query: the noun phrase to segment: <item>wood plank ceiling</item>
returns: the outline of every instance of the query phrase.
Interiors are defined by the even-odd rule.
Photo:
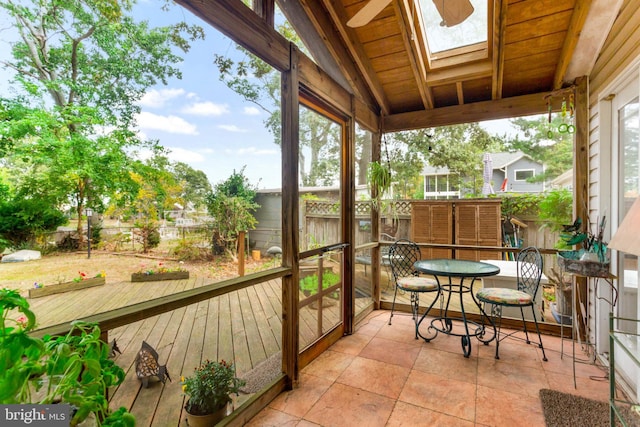
[[[290,0],[277,2],[306,44],[313,45],[312,37],[319,37],[330,52],[334,62],[319,60],[321,66],[330,73],[338,73],[349,82],[349,90],[382,115],[388,117],[442,110],[450,114],[458,111],[462,114],[469,109],[451,108],[490,101],[496,101],[552,91],[570,85],[577,76],[589,74],[590,69],[578,70],[581,74],[570,76],[567,72],[591,5],[592,0],[488,0],[488,34],[486,42],[441,53],[436,57],[430,54],[425,46],[420,16],[411,0],[393,0],[371,21],[362,27],[352,28],[345,25],[369,0]],[[544,102],[540,98],[540,112],[546,111]]]

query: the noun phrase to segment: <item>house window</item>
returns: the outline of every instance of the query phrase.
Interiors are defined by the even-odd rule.
[[[437,191],[440,192],[445,192],[447,191],[448,183],[448,177],[446,176],[439,176],[439,178],[437,182]]]
[[[530,178],[533,178],[535,175],[535,170],[533,169],[524,169],[522,170],[515,170],[515,181],[525,181]]]
[[[428,176],[426,180],[426,192],[435,192],[436,190],[436,177],[434,176]]]

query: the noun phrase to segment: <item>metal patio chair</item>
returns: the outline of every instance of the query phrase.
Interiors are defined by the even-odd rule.
[[[485,304],[491,304],[491,320],[496,328],[496,349],[495,358],[499,360],[499,342],[513,335],[515,339],[523,339],[515,336],[519,330],[501,336],[502,307],[519,307],[522,319],[523,329],[525,336],[524,340],[527,344],[531,343],[524,315],[524,308],[531,307],[538,340],[537,344],[542,351],[544,362],[547,359],[542,342],[538,322],[536,316],[535,297],[538,291],[543,268],[543,259],[538,249],[534,247],[528,247],[521,250],[517,256],[517,289],[499,288],[483,288],[476,293],[477,299]],[[497,317],[497,326],[495,320]]]
[[[389,249],[388,257],[393,279],[395,285],[393,302],[389,322],[390,326],[394,313],[396,298],[399,289],[409,293],[412,312],[412,318],[414,319],[416,327],[416,340],[418,337],[418,331],[419,321],[418,317],[419,303],[419,294],[429,292],[436,292],[437,294],[424,315],[425,317],[441,295],[441,290],[439,285],[435,278],[429,278],[421,276],[414,268],[414,263],[421,259],[421,254],[420,249],[416,243],[406,239],[399,239]]]

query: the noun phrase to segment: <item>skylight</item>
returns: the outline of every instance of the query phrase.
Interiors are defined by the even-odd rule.
[[[487,41],[487,36],[488,32],[487,25],[487,0],[470,0],[474,10],[472,14],[465,20],[462,23],[449,27],[444,24],[443,18],[437,8],[435,2],[437,2],[440,9],[445,10],[449,7],[454,7],[458,1],[446,0],[416,0],[419,2],[425,29],[429,50],[432,54]]]

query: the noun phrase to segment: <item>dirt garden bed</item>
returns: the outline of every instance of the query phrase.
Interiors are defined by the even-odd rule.
[[[134,253],[112,253],[101,251],[92,251],[91,258],[87,258],[87,252],[57,253],[43,256],[41,259],[14,263],[0,263],[0,287],[5,288],[17,289],[28,292],[37,283],[44,284],[65,282],[73,280],[82,272],[92,277],[99,273],[104,272],[108,283],[123,282],[130,282],[132,273],[149,268],[156,268],[160,262],[169,269],[178,266],[189,271],[191,277],[203,277],[215,280],[221,280],[232,277],[237,276],[238,266],[236,262],[224,257],[216,257],[211,261],[185,261],[181,263],[165,254],[160,252],[146,254]],[[260,270],[272,264],[272,260],[264,258],[258,261],[248,257],[245,264],[245,274]]]

